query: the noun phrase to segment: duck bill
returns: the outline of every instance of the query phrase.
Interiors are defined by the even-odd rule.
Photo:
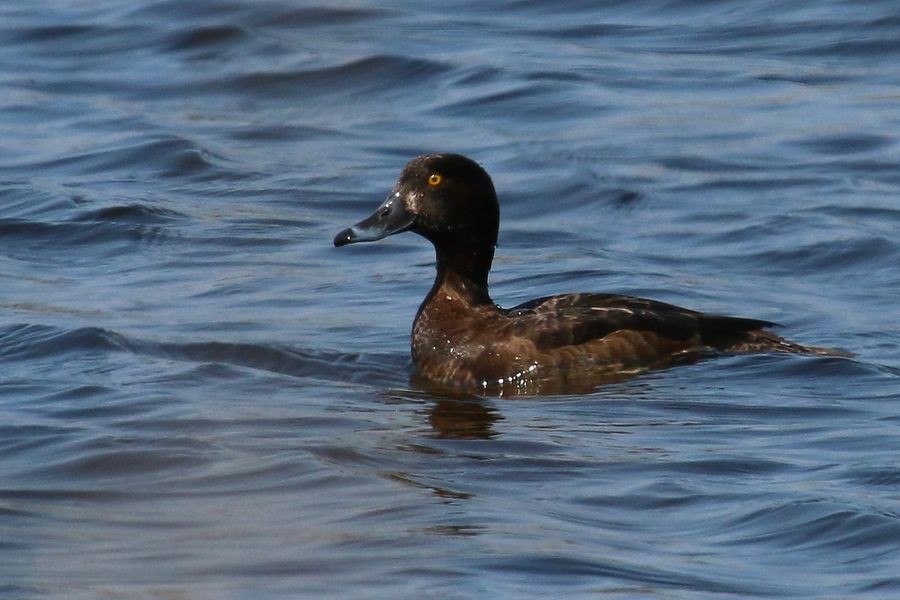
[[[338,233],[334,239],[334,246],[338,247],[353,243],[376,241],[386,237],[406,230],[413,224],[414,216],[407,211],[401,198],[396,195],[392,195],[370,216],[354,225]]]

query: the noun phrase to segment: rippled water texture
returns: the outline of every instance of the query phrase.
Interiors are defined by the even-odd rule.
[[[321,3],[275,1],[0,2],[0,598],[513,598],[550,596],[632,598],[900,598],[900,166],[900,17],[896,2],[761,2],[670,0],[584,2]],[[847,348],[853,359],[763,355],[725,358],[662,371],[582,393],[523,399],[439,396],[412,381],[407,337],[416,308],[431,284],[433,251],[412,234],[336,251],[332,236],[376,207],[410,156],[435,149],[468,153],[492,173],[501,198],[502,228],[491,287],[503,306],[562,291],[609,291],[643,295],[709,311],[778,321],[784,335],[801,343]]]

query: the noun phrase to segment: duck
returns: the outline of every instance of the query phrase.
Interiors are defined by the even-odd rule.
[[[549,389],[562,390],[578,384],[590,387],[609,381],[618,381],[646,371],[699,360],[710,355],[767,352],[816,355],[834,353],[829,349],[803,346],[785,339],[768,330],[778,324],[766,320],[709,314],[650,299],[612,293],[569,293],[542,297],[505,309],[490,297],[488,279],[498,239],[500,212],[496,191],[488,173],[474,160],[456,153],[430,153],[410,160],[386,199],[370,216],[339,232],[332,241],[335,247],[378,240],[404,232],[414,232],[433,244],[436,258],[436,279],[414,317],[411,335],[411,354],[416,377],[430,385],[467,392],[500,391],[530,393]]]

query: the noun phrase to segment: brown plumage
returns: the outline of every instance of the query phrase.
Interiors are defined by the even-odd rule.
[[[767,321],[707,314],[648,299],[611,294],[567,294],[536,299],[506,310],[494,304],[488,293],[488,278],[499,226],[499,209],[493,185],[487,173],[472,160],[456,154],[431,154],[413,159],[405,168],[391,194],[372,216],[336,235],[334,246],[379,239],[403,231],[414,231],[432,242],[436,249],[437,273],[435,283],[416,314],[412,334],[412,357],[419,374],[429,382],[455,389],[507,391],[533,393],[589,388],[606,381],[615,381],[646,370],[691,361],[715,352],[741,353],[769,351],[808,354],[835,354],[830,350],[798,346],[764,329],[776,325]]]

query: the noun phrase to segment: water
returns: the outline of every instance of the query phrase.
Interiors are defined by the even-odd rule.
[[[81,2],[0,2],[0,597],[7,598],[422,598],[543,597],[680,598],[896,598],[900,593],[900,305],[900,112],[900,16],[895,3],[648,0],[633,2],[345,3],[219,1]],[[502,228],[491,288],[496,300],[508,306],[537,296],[572,291],[612,291],[649,296],[699,309],[779,321],[787,337],[806,344],[847,348],[854,359],[777,356],[732,357],[658,372],[592,391],[544,398],[438,397],[412,381],[407,337],[415,310],[431,284],[433,251],[414,235],[336,251],[332,235],[375,209],[409,157],[434,149],[468,153],[492,173],[501,198]]]

